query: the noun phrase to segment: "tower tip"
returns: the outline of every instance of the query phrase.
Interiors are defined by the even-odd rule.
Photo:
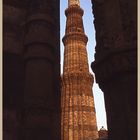
[[[80,0],[68,0],[68,6],[76,5],[80,6]]]

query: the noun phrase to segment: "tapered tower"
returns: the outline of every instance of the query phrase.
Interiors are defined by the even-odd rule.
[[[93,76],[89,73],[89,69],[87,55],[86,46],[88,39],[84,32],[83,21],[82,22],[83,11],[80,7],[80,3],[79,0],[69,0],[68,3],[68,7],[65,11],[65,14],[67,18],[66,25],[65,35],[63,39],[64,47],[65,45],[64,54],[64,63],[62,79],[61,98],[61,105],[62,109],[61,120],[61,140],[93,140],[98,139],[98,133],[97,129],[96,118],[94,102],[92,90],[93,80]]]

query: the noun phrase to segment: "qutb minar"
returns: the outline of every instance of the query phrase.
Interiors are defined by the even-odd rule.
[[[96,116],[92,88],[94,80],[93,76],[91,74],[90,75],[87,55],[86,46],[88,39],[84,31],[83,22],[82,18],[84,11],[81,9],[79,0],[69,0],[68,3],[68,7],[65,11],[65,14],[67,18],[66,25],[65,35],[63,38],[63,42],[65,47],[64,52],[64,60],[63,73],[61,77],[61,86],[62,84],[61,91],[61,110],[62,108],[61,117],[61,140],[94,140],[98,139],[98,133],[96,120]]]

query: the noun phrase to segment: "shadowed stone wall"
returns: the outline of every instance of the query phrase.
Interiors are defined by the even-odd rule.
[[[44,140],[49,139],[53,140],[60,139],[60,82],[59,80],[60,74],[59,37],[59,1],[57,0],[26,0],[22,1],[14,0],[4,0],[3,9],[3,17],[4,27],[3,38],[4,43],[3,50],[4,50],[3,57],[3,69],[4,75],[3,79],[4,83],[3,101],[3,115],[4,123],[3,128],[4,140]]]
[[[133,2],[129,0],[106,0],[108,1],[103,0],[97,1],[99,0],[92,0],[93,8],[94,20],[94,24],[96,32],[96,43],[97,41],[96,47],[95,60],[91,66],[95,74],[96,80],[100,87],[104,93],[105,100],[105,104],[107,115],[108,132],[110,140],[136,140],[137,136],[137,31],[137,1],[135,0]]]

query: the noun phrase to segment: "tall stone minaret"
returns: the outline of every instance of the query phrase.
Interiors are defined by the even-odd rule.
[[[80,7],[80,3],[79,0],[69,0],[68,3],[68,7],[65,11],[65,14],[67,18],[65,35],[63,39],[64,47],[65,45],[64,56],[64,63],[62,79],[61,98],[61,105],[62,109],[61,120],[61,140],[94,140],[98,138],[98,134],[96,120],[96,116],[93,95],[92,90],[93,80],[93,76],[89,73],[89,69],[87,55],[86,46],[88,39],[84,32],[83,21],[82,22],[83,11]]]

